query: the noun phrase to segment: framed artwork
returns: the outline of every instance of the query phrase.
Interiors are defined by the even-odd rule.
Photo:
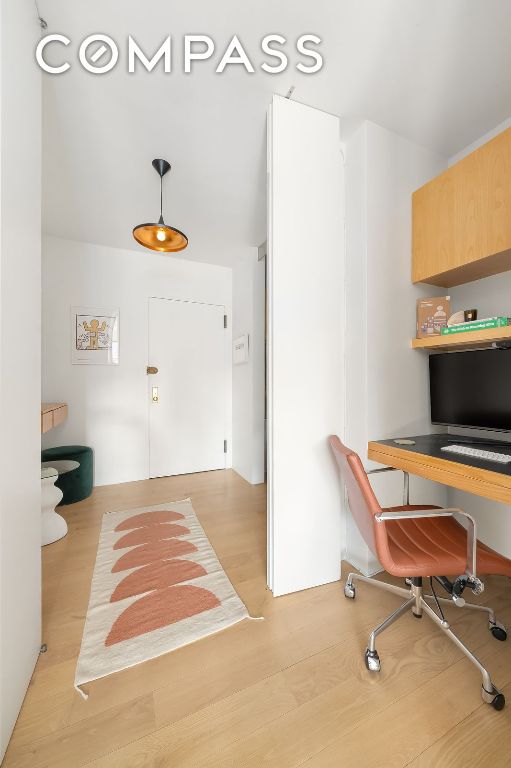
[[[236,365],[247,363],[249,359],[249,338],[248,334],[243,334],[245,335],[240,336],[233,340],[233,364]]]
[[[71,307],[71,316],[72,364],[82,364],[117,365],[119,361],[119,309],[94,308],[90,307]]]

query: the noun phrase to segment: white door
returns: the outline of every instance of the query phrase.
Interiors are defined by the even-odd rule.
[[[226,309],[222,306],[168,299],[150,298],[149,303],[149,366],[157,368],[158,372],[148,376],[150,419],[150,477],[169,476],[225,468],[225,436],[226,368],[224,314]]]
[[[339,118],[282,97],[274,96],[268,119],[269,222],[268,241],[268,583],[275,596],[319,585],[339,579],[341,552],[341,489],[326,439],[332,433],[343,434],[344,253],[343,170]]]

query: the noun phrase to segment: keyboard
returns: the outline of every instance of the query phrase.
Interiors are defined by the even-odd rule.
[[[507,464],[511,463],[511,455],[481,449],[464,445],[451,444],[446,446],[442,446],[440,450],[450,453],[456,454],[470,458],[480,459],[486,461],[496,462],[502,464]]]

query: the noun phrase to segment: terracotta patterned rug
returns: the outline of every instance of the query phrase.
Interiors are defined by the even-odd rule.
[[[196,516],[190,500],[105,514],[103,518],[89,604],[75,679],[75,687],[84,696],[81,685],[156,657],[219,631],[249,617],[248,611],[236,593],[221,566]]]

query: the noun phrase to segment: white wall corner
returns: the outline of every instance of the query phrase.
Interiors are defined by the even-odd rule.
[[[347,300],[349,309],[347,319],[347,411],[346,441],[360,456],[366,467],[374,466],[367,459],[367,445],[370,440],[432,432],[429,414],[427,358],[410,350],[410,339],[415,333],[415,299],[432,288],[411,285],[411,193],[447,166],[447,159],[370,121],[364,121],[349,137],[346,143],[347,195]],[[347,558],[367,575],[379,571],[379,565],[366,546],[349,515],[347,522]],[[402,494],[391,474],[378,482],[377,494],[382,505],[401,503]],[[420,493],[419,501],[445,505],[447,496],[445,488],[432,483],[414,483],[413,487]]]

